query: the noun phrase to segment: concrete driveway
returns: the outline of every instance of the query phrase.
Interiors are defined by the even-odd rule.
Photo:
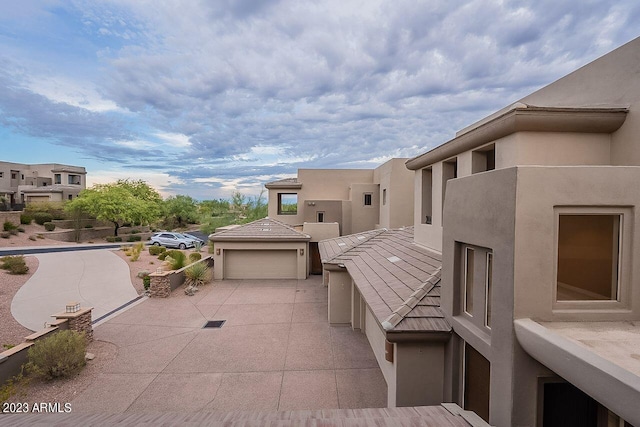
[[[224,281],[204,286],[194,297],[187,297],[179,288],[168,299],[149,299],[96,327],[94,331],[95,339],[113,342],[118,348],[117,358],[88,389],[71,402],[74,412],[171,412],[227,410],[279,410],[386,407],[386,384],[365,335],[348,327],[330,327],[327,322],[327,291],[318,275],[304,281]],[[226,320],[221,329],[201,329],[207,320]]]
[[[128,264],[110,250],[86,250],[81,251],[50,253],[33,255],[38,258],[39,266],[35,274],[21,287],[12,300],[11,313],[20,324],[34,331],[42,329],[45,323],[53,320],[50,316],[55,313],[64,311],[66,304],[71,301],[80,302],[83,307],[94,307],[92,317],[96,319],[130,301],[138,296],[131,282]]]

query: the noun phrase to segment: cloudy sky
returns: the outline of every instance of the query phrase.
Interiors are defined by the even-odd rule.
[[[640,35],[640,3],[636,0],[581,0],[579,4],[570,0],[391,1],[365,0],[280,1],[274,0],[93,0],[0,0],[0,160],[28,163],[65,163],[87,167],[89,184],[124,178],[143,178],[165,194],[188,194],[199,199],[227,197],[236,189],[248,195],[257,194],[265,182],[295,175],[297,168],[371,168],[392,157],[412,157],[450,139],[460,129]]]

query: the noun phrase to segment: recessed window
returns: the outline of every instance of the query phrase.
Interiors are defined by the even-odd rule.
[[[79,175],[71,175],[71,173],[68,177],[68,184],[71,185],[80,185],[81,183],[81,179]]]
[[[298,195],[295,193],[278,193],[278,215],[297,215],[297,201]]]
[[[61,184],[61,174],[54,174],[54,184]]]
[[[421,224],[432,224],[432,185],[433,177],[432,168],[422,169],[422,188],[421,192],[422,202],[422,207]]]
[[[492,145],[472,152],[472,173],[477,173],[486,171],[490,171],[495,169],[495,145]]]
[[[473,296],[474,274],[474,248],[466,247],[464,251],[464,263],[465,267],[464,270],[464,291],[463,308],[466,313],[470,315],[473,315],[474,300]]]
[[[586,301],[619,300],[619,285],[621,229],[622,216],[618,214],[560,214],[558,218],[557,301]]]
[[[446,185],[448,180],[457,178],[457,158],[452,159],[442,163],[442,210],[444,214],[444,208],[446,193]]]
[[[364,205],[367,206],[371,206],[372,204],[372,194],[370,193],[365,193],[364,196]]]
[[[485,421],[489,423],[490,391],[490,378],[491,364],[486,358],[470,345],[465,342],[463,360],[464,358],[464,381],[463,404],[464,409],[473,411]]]
[[[319,223],[323,223],[324,221],[324,217],[325,213],[323,212],[317,212],[317,222]]]
[[[490,251],[486,255],[486,267],[485,290],[485,326],[490,328],[491,326],[492,307],[491,303],[492,297],[492,273],[493,255]]]
[[[72,200],[73,198],[73,197],[70,193],[68,196],[68,200]]]
[[[0,172],[0,178],[3,178],[4,172]]]
[[[385,189],[383,189],[382,196],[383,201],[383,205],[386,205],[387,197],[387,190]]]

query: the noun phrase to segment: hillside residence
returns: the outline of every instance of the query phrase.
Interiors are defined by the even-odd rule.
[[[67,200],[77,197],[80,191],[86,188],[86,171],[84,167],[56,164],[36,164],[32,165],[7,162],[0,162],[0,196],[4,196],[8,201],[10,205],[22,205],[26,203],[47,201],[48,202],[55,202]]]
[[[415,174],[414,227],[403,230],[391,230],[375,235],[348,236],[319,243],[330,294],[329,313],[331,322],[346,323],[366,333],[388,383],[390,405],[428,404],[434,399],[458,404],[497,426],[613,426],[640,425],[640,264],[637,252],[640,244],[640,39],[636,39],[561,79],[525,97],[514,104],[458,132],[452,140],[405,163]],[[396,329],[410,320],[410,332]],[[414,390],[407,404],[403,390]],[[412,347],[404,362],[404,347]],[[414,234],[411,244],[406,233]]]
[[[390,160],[374,169],[298,169],[298,177],[271,182],[265,185],[269,192],[268,201],[268,216],[293,226],[301,226],[306,223],[338,223],[340,235],[346,235],[379,228],[394,228],[411,225],[413,221],[413,174],[405,168],[405,159],[398,158]]]

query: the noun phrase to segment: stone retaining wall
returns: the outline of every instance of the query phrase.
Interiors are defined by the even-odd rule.
[[[150,297],[166,298],[170,295],[172,291],[181,286],[185,280],[185,270],[192,265],[201,262],[206,262],[209,268],[213,268],[214,264],[213,256],[209,255],[196,262],[177,270],[158,273],[150,273],[150,285],[149,289],[150,293]]]
[[[20,226],[20,215],[23,213],[20,211],[0,211],[0,232],[2,229],[2,225],[7,221],[12,223],[17,226]]]

